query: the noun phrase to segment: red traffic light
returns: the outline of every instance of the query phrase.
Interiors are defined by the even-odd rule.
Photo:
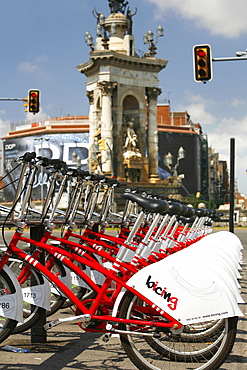
[[[205,51],[202,49],[198,49],[196,52],[196,54],[200,57],[205,57],[206,55]]]
[[[193,47],[194,75],[194,77],[195,81],[207,83],[205,82],[212,80],[212,59],[211,46],[209,45],[197,45]]]
[[[28,99],[29,112],[33,113],[34,114],[39,112],[40,98],[40,90],[29,90],[29,101]]]

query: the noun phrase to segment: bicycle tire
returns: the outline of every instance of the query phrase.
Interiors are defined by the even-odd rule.
[[[166,333],[159,339],[147,337],[145,339],[150,346],[157,352],[173,361],[182,362],[190,360],[193,358],[194,361],[203,361],[206,359],[210,359],[214,353],[216,353],[221,342],[224,336],[225,330],[225,319],[220,324],[215,326],[214,330],[206,331],[202,334],[201,332],[197,333],[198,332],[188,334],[186,333],[176,334],[173,332]],[[190,324],[185,326],[183,329],[189,331]],[[183,351],[181,348],[181,344],[183,344]]]
[[[197,342],[185,342],[184,339],[180,342],[177,336],[176,346],[180,345],[180,356],[175,357],[171,347],[170,355],[167,347],[163,354],[160,347],[158,351],[148,344],[149,339],[154,340],[152,337],[139,336],[128,334],[121,334],[120,337],[122,345],[128,357],[139,370],[164,370],[168,368],[171,370],[217,370],[225,361],[231,351],[235,341],[237,322],[238,318],[235,317],[224,319],[224,333],[222,337],[214,347],[211,353],[211,357],[207,356],[203,357],[201,352],[200,358],[195,357]],[[130,292],[127,292],[120,310],[120,317],[128,319],[134,318],[147,319],[147,316],[142,314],[140,306],[144,305],[144,302]],[[126,330],[130,331],[138,328],[121,323],[119,326],[121,330]],[[189,346],[193,345],[193,355],[189,357],[188,350],[184,350],[185,346]],[[158,313],[153,318],[156,322],[159,318]],[[186,354],[182,360],[183,351]],[[202,348],[198,348],[198,355]],[[138,304],[138,308],[134,309],[136,304]],[[160,321],[165,319],[160,317]],[[152,322],[152,317],[149,318]]]
[[[23,316],[24,320],[23,323],[18,323],[13,331],[13,334],[17,334],[22,333],[30,329],[38,320],[40,316],[42,309],[39,307],[31,304],[27,302],[23,298]],[[32,269],[31,270],[32,274],[25,281],[21,286],[21,288],[26,288],[32,285],[39,285],[43,283],[43,279]],[[17,258],[10,258],[8,264],[9,267],[18,279],[18,277],[22,269],[23,261]]]
[[[12,319],[6,318],[2,316],[0,316],[0,343],[7,339],[10,334],[12,334],[17,324],[17,321]],[[11,279],[5,271],[1,270],[0,273],[0,295],[13,294],[15,293],[15,288],[13,283]]]
[[[72,284],[71,290],[79,300],[82,300],[87,292],[88,290],[85,288],[75,284]],[[67,308],[73,306],[74,304],[71,300],[67,298],[64,302],[62,306],[63,308]],[[83,270],[85,269],[85,265],[77,261],[72,262],[78,267],[80,267],[82,271]]]
[[[51,316],[55,313],[61,308],[62,308],[64,303],[66,299],[56,287],[54,284],[54,289],[52,293],[51,291],[50,306],[50,310],[46,310],[46,315],[47,317]],[[56,259],[53,262],[53,267],[50,269],[53,274],[58,278],[65,275],[66,273],[64,268],[62,262]],[[47,259],[50,258],[48,254]],[[49,283],[52,285],[52,282]]]

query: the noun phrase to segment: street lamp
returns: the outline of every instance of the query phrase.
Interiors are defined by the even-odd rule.
[[[243,52],[241,51],[236,52],[236,56],[239,57],[244,57],[242,56],[246,57],[247,55],[247,48],[246,51]]]
[[[41,190],[40,194],[41,206],[43,206],[44,190],[43,192],[44,180],[44,168],[45,167],[41,166],[41,177],[40,182]],[[47,142],[51,139],[48,137],[41,137],[39,138],[35,138],[34,140],[38,142],[40,142],[40,153],[42,157],[43,155],[43,143],[46,142]]]
[[[171,167],[173,163],[173,157],[171,153],[169,151],[167,155],[165,155],[164,159],[164,163],[172,172],[172,168]]]
[[[152,31],[153,30],[150,30],[146,33],[144,34],[143,39],[144,44],[148,44],[150,52],[149,53],[145,53],[145,56],[149,56],[154,57],[156,53],[157,48],[156,46],[158,42],[158,37],[160,37],[164,36],[164,30],[162,26],[161,25],[157,27],[156,40],[154,40],[154,35]]]
[[[86,31],[86,32],[84,36],[85,41],[88,46],[90,46],[92,52],[94,49],[94,47],[93,38],[89,31]]]
[[[113,35],[117,33],[117,26],[115,22],[112,22],[110,27],[110,31],[108,31],[105,23],[106,19],[103,13],[99,13],[101,14],[98,14],[98,21],[96,31],[96,33],[98,37],[102,37],[102,44],[104,48],[105,49],[109,49],[108,40],[109,42],[109,35]],[[108,35],[107,36],[107,31],[110,34]]]
[[[170,169],[172,176],[177,177],[178,177],[178,173],[177,171],[179,164],[179,162],[180,160],[185,158],[185,151],[183,147],[182,146],[178,149],[177,156],[177,160],[175,165],[173,167],[173,157],[171,153],[169,152],[165,155],[164,160],[164,164]]]

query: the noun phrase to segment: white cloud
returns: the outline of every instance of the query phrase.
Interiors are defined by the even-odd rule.
[[[26,120],[29,121],[34,121],[35,119],[35,122],[39,122],[50,118],[50,116],[41,108],[43,107],[40,107],[40,111],[37,114],[33,115],[33,113],[27,112],[26,115]]]
[[[44,54],[39,56],[36,58],[36,60],[38,63],[43,62],[45,62],[49,60],[48,56]]]
[[[214,124],[216,120],[214,116],[206,111],[206,104],[203,102],[199,102],[187,106],[187,109],[186,109],[191,117],[191,118],[194,123],[199,123],[203,122],[204,125],[210,125]]]
[[[18,68],[17,66],[18,71],[27,73],[31,73],[34,72],[39,71],[39,67],[36,65],[30,62],[24,61],[26,62],[21,62],[18,66]]]
[[[157,18],[169,11],[173,11],[188,20],[191,20],[199,27],[207,29],[212,35],[221,35],[230,38],[234,38],[246,33],[247,29],[246,15],[247,11],[247,0],[234,0],[236,1],[228,0],[178,0],[147,0],[150,2],[156,4],[159,10]]]
[[[9,133],[10,127],[10,122],[12,121],[8,120],[2,120],[0,117],[0,138],[6,135],[7,135],[8,131]]]
[[[230,103],[232,107],[234,107],[245,106],[247,102],[246,99],[241,99],[235,98],[230,102],[232,103]]]
[[[215,103],[206,100],[203,96],[199,95],[194,95],[189,92],[186,92],[186,100],[188,100],[188,104],[182,106],[176,107],[176,111],[177,110],[187,111],[191,118],[194,123],[199,123],[203,125],[211,125],[215,123],[216,119],[211,113],[207,112],[207,109],[209,105],[213,104]]]
[[[41,55],[37,57],[35,62],[34,63],[32,62],[26,61],[19,63],[19,65],[17,67],[18,71],[26,73],[38,72],[42,73],[42,64],[43,62],[47,62],[50,59],[45,55]]]
[[[236,141],[237,148],[239,155],[246,153],[246,147],[247,125],[247,115],[240,120],[236,120],[233,118],[223,118],[213,129],[208,132],[209,141],[211,145],[218,150],[220,154],[229,153],[229,141],[231,137],[235,137]]]

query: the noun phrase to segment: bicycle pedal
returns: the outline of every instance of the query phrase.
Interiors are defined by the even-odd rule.
[[[154,333],[153,335],[153,339],[154,338],[158,339],[161,338],[161,334],[159,333]]]
[[[55,321],[51,321],[47,323],[43,326],[46,331],[50,329],[55,326],[60,324],[59,320],[53,320]]]
[[[105,343],[109,342],[111,335],[110,333],[106,334],[105,334],[102,339],[104,343],[105,341]]]

